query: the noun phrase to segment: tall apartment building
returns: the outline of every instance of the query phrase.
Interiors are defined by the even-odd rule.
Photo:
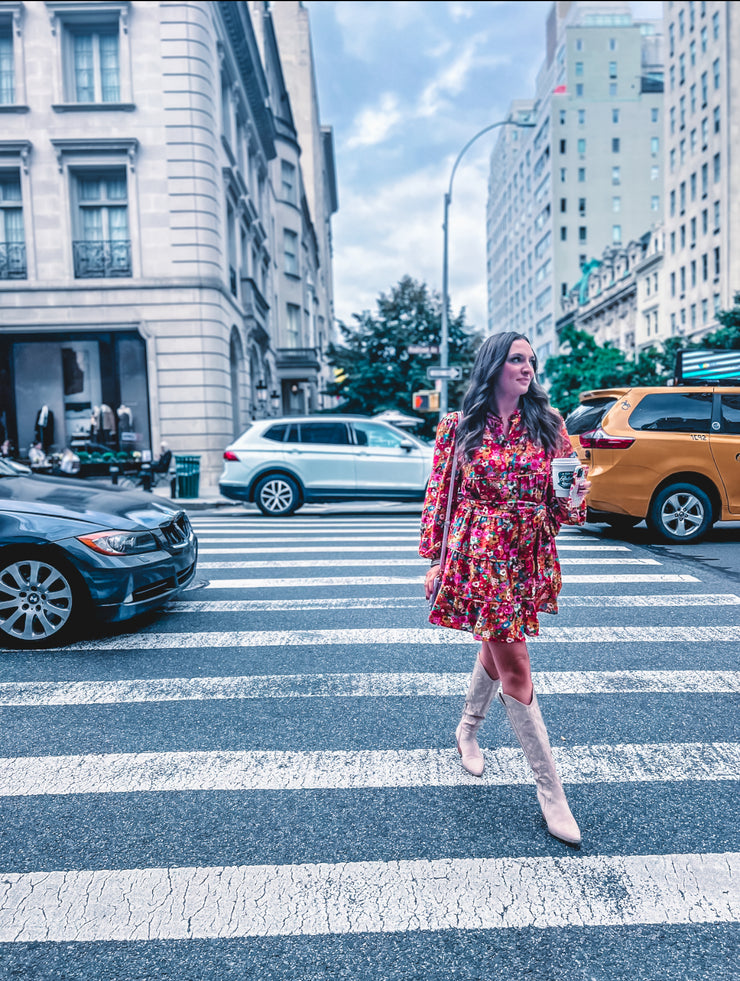
[[[538,76],[535,99],[530,103],[532,129],[504,128],[491,157],[487,219],[488,326],[491,331],[514,329],[529,333],[541,362],[557,350],[555,324],[568,293],[581,278],[581,269],[589,262],[598,261],[607,245],[618,247],[638,240],[663,218],[662,115],[663,88],[660,23],[634,21],[629,5],[555,2],[546,26],[546,56]],[[512,103],[512,116],[522,111],[523,102]]]
[[[735,150],[740,143],[740,11],[737,4],[714,1],[706,2],[664,2],[664,17],[667,40],[667,65],[665,103],[666,174],[665,181],[664,264],[662,302],[665,334],[696,338],[717,326],[715,310],[732,307],[734,295],[740,288],[740,160]]]
[[[285,314],[288,331],[278,353],[278,369],[283,380],[283,401],[288,411],[297,412],[323,407],[321,392],[332,378],[325,361],[317,359],[316,350],[323,350],[333,337],[334,323],[331,234],[331,217],[338,209],[332,128],[321,124],[308,12],[300,0],[286,0],[268,5],[261,0],[251,0],[252,10],[269,7],[269,13],[264,15],[270,22],[273,38],[279,52],[282,83],[294,130],[301,174],[301,185],[295,205],[312,218],[310,235],[304,235],[301,248],[297,255],[293,276],[283,277],[281,294],[278,301]],[[286,225],[286,258],[290,249],[291,229]],[[300,336],[295,328],[299,319],[306,321]],[[308,376],[313,380],[310,387],[304,382]],[[280,179],[286,176],[284,167]]]
[[[290,410],[294,386],[303,392],[300,408],[321,407],[322,338],[314,329],[316,313],[328,319],[331,309],[331,257],[318,249],[316,227],[323,231],[331,215],[312,213],[305,193],[299,142],[285,86],[280,87],[280,53],[271,33],[269,9],[238,2],[146,2],[142,0],[0,0],[0,420],[18,448],[28,447],[41,406],[54,418],[54,445],[61,447],[88,434],[94,417],[97,438],[113,448],[154,449],[166,438],[175,453],[200,453],[203,482],[216,482],[223,448],[272,397],[275,408]],[[295,372],[285,370],[281,350],[312,350]],[[293,320],[284,297],[288,285],[296,290]],[[261,47],[257,36],[273,38]]]

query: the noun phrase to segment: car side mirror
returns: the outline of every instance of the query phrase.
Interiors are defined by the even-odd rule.
[[[408,453],[414,449],[414,445],[411,441],[407,440],[402,440],[399,445],[404,450]]]

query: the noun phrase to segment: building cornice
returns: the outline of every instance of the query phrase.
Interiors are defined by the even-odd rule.
[[[248,101],[265,156],[269,161],[276,156],[275,139],[275,127],[272,112],[269,105],[269,90],[262,66],[259,49],[250,18],[245,3],[233,0],[217,0],[217,7],[221,16]]]

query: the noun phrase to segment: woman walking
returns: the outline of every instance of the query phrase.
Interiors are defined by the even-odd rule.
[[[425,581],[426,598],[431,598],[434,580],[439,575],[442,583],[429,615],[430,622],[471,633],[481,642],[455,738],[464,768],[479,777],[485,767],[476,734],[497,691],[535,777],[539,802],[550,834],[574,846],[582,841],[579,829],[571,813],[553,761],[548,737],[534,691],[525,636],[539,633],[538,612],[557,613],[557,599],[562,584],[555,537],[562,523],[583,524],[586,515],[585,498],[591,483],[579,477],[571,498],[556,497],[551,480],[551,459],[573,454],[561,416],[550,406],[547,394],[536,378],[537,362],[526,336],[507,331],[488,338],[478,351],[461,411],[444,416],[437,429],[434,459],[422,515],[420,554],[432,562]],[[439,566],[449,494],[453,499],[444,570]]]

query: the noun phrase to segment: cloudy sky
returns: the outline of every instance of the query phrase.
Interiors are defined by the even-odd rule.
[[[333,220],[336,317],[351,324],[353,313],[375,308],[376,298],[408,274],[441,292],[443,199],[455,158],[467,141],[486,125],[505,118],[512,99],[532,98],[545,50],[545,24],[552,0],[509,2],[458,0],[425,2],[373,0],[308,0],[322,122],[333,126],[338,179],[339,209]],[[496,129],[479,140],[464,156],[455,175],[449,225],[449,288],[453,310],[466,307],[468,324],[485,328],[485,207],[489,156],[496,140]],[[660,17],[662,2],[632,3],[633,11],[641,16]]]

